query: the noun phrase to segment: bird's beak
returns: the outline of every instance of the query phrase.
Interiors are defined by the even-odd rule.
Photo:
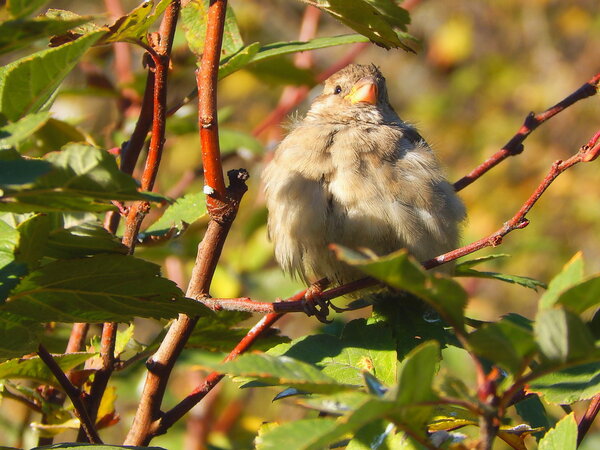
[[[364,77],[357,82],[352,88],[349,94],[343,97],[348,100],[353,104],[357,103],[362,102],[368,103],[374,105],[377,103],[377,95],[378,93],[376,81],[371,77]]]

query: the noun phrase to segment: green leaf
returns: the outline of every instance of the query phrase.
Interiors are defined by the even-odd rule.
[[[49,0],[9,0],[6,2],[6,6],[11,15],[15,18],[19,18],[27,16],[43,6]]]
[[[205,315],[208,310],[200,303],[183,297],[179,288],[170,280],[160,277],[160,270],[159,266],[131,256],[119,255],[97,255],[86,258],[55,261],[44,266],[26,276],[13,291],[7,302],[0,309],[0,313],[11,313],[42,322],[127,322],[136,317],[160,318],[175,318],[179,312],[193,315]]]
[[[346,34],[337,36],[316,38],[309,41],[284,41],[267,44],[261,47],[257,54],[252,58],[251,62],[255,63],[275,57],[289,54],[341,45],[369,41],[364,36],[353,34]]]
[[[385,384],[391,385],[395,382],[396,368],[396,353],[390,325],[384,322],[367,322],[363,319],[358,319],[350,322],[345,326],[341,338],[326,334],[321,334],[303,337],[293,341],[289,344],[280,345],[269,350],[270,355],[283,355],[322,367],[323,373],[343,384],[360,385],[364,383],[362,372],[367,371],[371,373]]]
[[[0,128],[0,149],[5,149],[14,147],[37,131],[41,127],[43,126],[50,117],[50,112],[42,112],[40,113],[27,115],[16,122],[8,124]]]
[[[170,3],[170,0],[160,0],[155,4],[155,0],[150,0],[144,2],[126,15],[119,18],[114,24],[109,27],[110,31],[102,40],[103,43],[122,41],[129,42],[139,40],[145,40],[145,36],[149,28],[162,14]]]
[[[247,69],[257,78],[266,83],[278,85],[306,85],[311,86],[316,84],[315,74],[309,69],[300,68],[296,66],[291,58],[280,56],[278,57],[273,57],[251,65]]]
[[[493,254],[468,260],[459,262],[455,266],[455,271],[470,268],[485,262],[491,261],[508,257],[511,256],[508,254]]]
[[[11,379],[16,378],[31,379],[44,384],[50,384],[60,388],[60,385],[50,370],[40,358],[38,356],[24,359],[20,358],[10,360],[0,364],[0,379]],[[96,355],[95,353],[89,353],[81,352],[79,353],[74,353],[58,355],[52,355],[55,361],[64,372],[68,371],[76,367]]]
[[[256,42],[242,48],[238,51],[225,58],[221,59],[219,66],[218,78],[222,79],[247,65],[257,53],[260,49],[260,43]]]
[[[550,281],[547,291],[542,296],[540,300],[539,307],[541,309],[549,308],[555,304],[560,296],[561,293],[578,284],[583,281],[584,273],[584,263],[581,252],[577,252],[563,268],[561,272]]]
[[[577,446],[577,424],[573,412],[560,420],[554,428],[547,432],[543,439],[539,440],[538,450],[575,450]]]
[[[501,366],[510,372],[516,373],[523,369],[523,359],[535,352],[537,348],[531,331],[508,320],[502,320],[498,322],[486,324],[468,336],[468,340],[471,347],[477,354]]]
[[[309,41],[285,41],[268,44],[261,47],[260,43],[256,42],[244,47],[227,57],[221,60],[219,68],[219,80],[242,68],[250,64],[258,63],[262,62],[285,55],[305,51],[313,50],[335,46],[369,41],[367,38],[359,34],[349,34],[340,36],[316,38]]]
[[[38,178],[52,170],[52,166],[49,162],[40,160],[19,158],[8,160],[0,160],[0,195],[3,190],[7,191],[11,188],[16,187],[26,187],[32,185]],[[2,209],[1,205],[3,196],[0,196],[0,210]]]
[[[441,356],[439,344],[434,341],[428,341],[411,351],[404,360],[399,370],[398,379],[395,395],[396,405],[401,406],[412,405],[436,400],[437,396],[432,387],[433,381]],[[433,411],[433,406],[424,406],[398,410],[394,416],[399,423],[410,424],[412,429],[423,429]]]
[[[368,38],[373,42],[385,48],[395,48],[399,47],[409,51],[413,51],[401,39],[410,37],[406,34],[398,33],[397,30],[406,30],[406,26],[410,21],[409,13],[395,3],[388,0],[355,0],[351,2],[343,0],[302,0],[326,11],[341,22]]]
[[[0,24],[0,54],[10,52],[24,47],[39,39],[46,37],[62,34],[73,28],[88,22],[93,18],[88,16],[69,19],[60,19],[41,16],[28,20],[19,19],[6,21]]]
[[[544,356],[553,363],[557,362],[562,363],[572,361],[587,361],[599,357],[599,352],[595,349],[593,337],[587,327],[579,317],[568,311],[560,309],[541,310],[536,317],[535,328],[536,340]]]
[[[4,311],[0,305],[0,361],[4,361],[8,359],[20,357],[26,354],[34,352],[38,348],[39,339],[44,330],[41,325],[30,321],[22,320],[24,319]]]
[[[356,251],[336,245],[334,249],[338,258],[358,268],[369,275],[396,289],[407,291],[426,301],[451,325],[460,329],[464,329],[464,311],[467,301],[467,295],[463,288],[455,281],[440,274],[427,272],[403,249],[383,257],[374,259],[366,256]]]
[[[17,228],[20,234],[19,245],[16,252],[17,261],[26,263],[30,269],[36,268],[39,261],[45,253],[48,237],[50,230],[50,220],[48,216],[44,215],[35,215],[22,222]]]
[[[23,176],[16,181],[32,183],[15,188],[9,183],[16,180],[0,181],[0,189],[5,189],[4,195],[0,199],[0,210],[18,212],[82,211],[101,211],[113,208],[107,201],[112,200],[134,200],[138,199],[157,200],[163,198],[154,194],[138,192],[136,183],[132,177],[120,171],[114,158],[105,151],[83,144],[71,144],[61,151],[46,154],[43,161],[24,159],[18,160],[23,169],[20,173],[26,174],[30,165],[32,171],[47,170],[48,162],[52,170],[48,173],[38,177],[34,181]],[[0,167],[4,166],[7,162],[0,162]]]
[[[206,37],[206,19],[208,8],[208,0],[191,0],[181,9],[181,18],[187,42],[190,49],[196,56],[200,57],[204,50],[204,45]],[[221,59],[236,53],[243,48],[243,41],[237,25],[237,22],[232,8],[228,5],[227,7],[225,20],[221,55]]]
[[[144,231],[144,235],[163,235],[167,233],[174,227],[179,230],[183,230],[184,224],[191,224],[206,214],[206,204],[204,192],[198,192],[196,193],[190,193],[180,198],[173,204],[168,207],[159,219]]]
[[[250,329],[246,328],[230,328],[217,322],[212,325],[201,327],[196,326],[193,333],[190,337],[186,344],[186,348],[198,348],[215,352],[229,352],[243,338],[249,333]],[[252,347],[255,350],[266,350],[276,345],[289,342],[289,338],[279,335],[279,331],[271,329],[270,332],[263,334]]]
[[[470,268],[464,265],[457,265],[454,274],[456,276],[493,279],[523,286],[536,291],[539,288],[547,288],[544,283],[529,277],[505,274],[496,272],[482,271],[478,271]]]
[[[128,250],[117,237],[108,232],[100,223],[86,222],[67,228],[59,228],[51,231],[48,236],[45,255],[54,258],[74,258],[93,255],[103,253],[113,253],[126,254]]]
[[[600,363],[595,362],[581,365],[570,368],[552,372],[536,379],[529,384],[528,391],[535,392],[544,395],[544,399],[550,403],[561,404],[571,404],[578,401],[586,400],[591,398],[600,392]]]
[[[328,436],[336,430],[339,426],[335,420],[327,418],[320,418],[318,419],[307,419],[290,422],[274,427],[269,427],[267,431],[260,432],[255,441],[257,450],[307,450],[312,449],[319,450],[324,448],[329,441]]]
[[[27,265],[15,261],[15,253],[20,241],[20,235],[18,231],[0,219],[0,305],[4,302],[10,291],[19,283],[19,279],[27,273]]]
[[[587,310],[600,304],[600,274],[597,274],[574,285],[562,292],[556,300],[555,304],[559,304],[564,306],[573,312],[580,314]]]
[[[318,368],[310,364],[285,356],[276,357],[266,354],[246,354],[233,361],[228,362],[216,369],[231,376],[251,377],[270,384],[283,385],[299,389],[299,390],[320,393],[330,393],[355,389],[355,386],[342,384],[321,372]]]
[[[515,404],[516,410],[520,417],[524,420],[533,428],[542,428],[547,431],[551,426],[548,415],[543,404],[538,396],[530,396]],[[541,431],[533,434],[538,441],[544,435],[546,431]]]
[[[104,32],[95,32],[69,43],[30,55],[6,65],[0,69],[0,110],[8,120],[15,121],[28,114],[35,113],[48,107],[50,101],[58,87],[89,47],[98,41]]]

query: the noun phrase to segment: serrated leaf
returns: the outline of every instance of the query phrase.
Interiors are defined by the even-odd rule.
[[[109,232],[99,223],[86,222],[80,223],[82,224],[66,228],[60,228],[53,230],[49,233],[46,245],[45,255],[54,258],[74,258],[93,255],[103,253],[114,253],[125,254],[129,251],[126,246],[122,244],[120,240]]]
[[[125,15],[116,20],[114,24],[109,27],[110,31],[102,40],[103,43],[122,41],[128,42],[145,39],[145,36],[149,28],[162,14],[170,3],[170,0],[160,0],[155,4],[155,0],[150,0],[144,2],[139,6]]]
[[[460,265],[455,268],[454,276],[481,278],[494,279],[513,284],[517,284],[530,289],[537,291],[538,288],[546,288],[545,283],[539,281],[529,277],[505,274],[496,272],[480,271],[475,270],[462,265]]]
[[[395,343],[392,337],[390,325],[384,322],[374,323],[368,323],[363,319],[357,319],[348,323],[345,327],[341,338],[326,334],[322,334],[302,337],[287,344],[279,345],[268,351],[270,355],[283,355],[322,367],[323,373],[343,384],[362,385],[364,381],[362,372],[367,371],[371,373],[384,383],[390,385],[394,383],[396,372],[396,358]]]
[[[369,39],[359,34],[349,34],[340,36],[316,38],[309,41],[285,41],[268,44],[262,46],[257,42],[250,44],[227,57],[221,60],[219,68],[219,80],[242,68],[250,64],[258,63],[281,56],[299,52],[313,50],[335,46],[369,41]]]
[[[42,113],[31,114],[26,116],[15,122],[6,125],[0,128],[0,149],[5,149],[14,147],[37,131],[41,127],[43,126],[50,117],[50,112],[40,112]]]
[[[174,227],[181,231],[183,224],[191,224],[206,214],[206,204],[204,192],[196,192],[187,194],[168,207],[159,219],[144,231],[144,234],[155,235],[162,235],[168,233]]]
[[[41,16],[28,20],[19,19],[17,20],[11,20],[0,23],[0,54],[10,52],[24,47],[42,38],[64,33],[73,28],[79,26],[92,20],[90,16],[74,18],[69,20]]]
[[[571,404],[578,401],[587,400],[600,393],[600,363],[594,362],[553,372],[538,378],[531,382],[528,387],[528,391],[538,393],[543,395],[545,400],[551,403],[560,404]]]
[[[371,258],[351,249],[336,245],[334,249],[338,258],[356,267],[368,275],[381,281],[394,288],[406,291],[426,301],[452,326],[464,329],[464,311],[467,301],[467,295],[463,288],[455,281],[440,274],[425,272],[418,262],[403,249],[380,258]]]
[[[132,177],[120,171],[113,157],[106,152],[91,146],[80,144],[71,144],[61,151],[46,154],[43,161],[24,159],[19,160],[25,174],[30,166],[35,170],[47,170],[48,164],[52,170],[32,180],[23,179],[17,180],[22,182],[29,181],[29,185],[16,186],[0,180],[0,188],[5,190],[4,195],[0,197],[0,210],[17,212],[83,211],[101,211],[113,208],[107,201],[112,200],[158,200],[163,198],[154,194],[138,192],[136,183]],[[5,162],[0,162],[0,167],[4,166]]]
[[[20,59],[0,68],[0,110],[10,121],[15,121],[28,114],[35,113],[49,106],[49,102],[57,88],[87,50],[91,46],[100,39],[104,32],[95,32],[69,43],[33,54]]]
[[[547,432],[543,439],[539,440],[538,450],[575,450],[577,446],[577,424],[573,412],[559,421],[554,428]]]
[[[555,304],[559,304],[564,306],[573,312],[580,314],[587,310],[600,304],[600,274],[597,274],[578,283],[563,291],[558,297],[555,302]]]
[[[233,361],[228,362],[216,369],[231,376],[251,377],[270,384],[283,385],[310,392],[329,393],[355,389],[355,386],[342,384],[321,372],[318,368],[310,364],[285,356],[276,357],[265,354],[246,354]]]
[[[50,218],[45,215],[35,215],[19,224],[18,229],[20,236],[19,241],[19,245],[16,251],[17,261],[26,263],[30,269],[34,269],[38,264],[39,261],[45,253],[48,237],[50,230]]]
[[[498,322],[486,324],[468,336],[469,345],[477,354],[486,358],[501,366],[512,373],[516,373],[523,369],[523,359],[534,353],[537,349],[532,332],[508,320],[502,320]]]
[[[438,398],[432,387],[434,376],[437,370],[441,355],[439,345],[436,341],[428,341],[411,351],[403,361],[398,374],[398,384],[395,390],[395,403],[399,406],[404,406],[433,401]],[[410,424],[411,428],[416,429],[423,428],[433,412],[433,406],[425,406],[398,410],[394,415],[397,421],[404,424]]]
[[[259,434],[255,440],[256,450],[297,450],[320,449],[324,448],[322,441],[322,436],[327,436],[339,427],[335,420],[327,418],[321,418],[319,419],[307,419],[290,422],[275,427],[271,427],[266,431],[259,431]]]
[[[175,318],[179,312],[193,315],[205,315],[208,310],[200,303],[183,297],[179,288],[170,280],[160,277],[160,268],[156,265],[132,256],[118,255],[98,255],[86,258],[54,261],[27,275],[12,292],[8,300],[0,309],[0,313],[10,313],[41,322],[127,322],[136,317],[160,318]]]
[[[19,283],[19,279],[27,273],[27,265],[15,261],[15,251],[19,244],[20,236],[19,232],[4,221],[0,220],[0,305],[4,302],[10,291]]]
[[[493,254],[468,260],[459,262],[455,266],[455,270],[460,270],[473,267],[482,263],[494,260],[499,259],[505,258],[511,256],[508,254]]]
[[[599,357],[599,352],[595,349],[593,337],[587,327],[579,317],[568,311],[560,309],[541,310],[536,317],[535,328],[535,332],[536,340],[544,356],[553,363],[561,363],[581,360],[581,362]]]
[[[548,415],[538,395],[533,396],[530,396],[516,403],[515,406],[516,410],[520,417],[528,423],[531,427],[541,429],[541,431],[534,433],[536,440],[539,440],[551,426]]]
[[[399,47],[409,51],[413,51],[401,39],[409,37],[396,30],[406,30],[406,26],[410,21],[409,13],[395,3],[388,0],[356,0],[349,2],[342,0],[302,0],[327,12],[340,21],[384,48],[394,48]]]
[[[41,325],[34,322],[25,320],[21,317],[3,311],[0,305],[0,362],[13,358],[20,357],[26,354],[34,352],[38,346],[39,337],[44,331]]]
[[[578,284],[583,280],[584,274],[584,263],[581,252],[577,252],[563,268],[562,271],[551,280],[547,289],[540,299],[539,306],[540,309],[548,308],[555,304],[561,293]]]
[[[6,2],[6,6],[11,15],[15,18],[19,18],[27,16],[43,6],[49,0],[9,0]]]
[[[43,384],[50,384],[60,388],[60,385],[50,370],[42,360],[38,356],[25,359],[12,359],[0,364],[0,379],[29,379],[34,380]],[[95,355],[94,353],[77,352],[79,353],[72,353],[52,356],[55,361],[64,372],[68,371],[83,363]]]
[[[229,328],[217,325],[217,326],[201,328],[195,327],[194,332],[186,344],[186,348],[198,348],[211,351],[228,352],[248,334],[250,330],[249,328]],[[276,330],[261,336],[253,346],[253,350],[266,350],[276,345],[282,344],[290,341],[290,339],[284,336],[280,336]]]
[[[52,166],[49,162],[40,160],[19,158],[8,160],[0,160],[0,195],[4,189],[5,192],[15,187],[26,187],[31,185],[40,177],[46,174],[52,170]],[[0,196],[0,204],[2,198]]]
[[[208,0],[191,0],[182,8],[181,13],[182,23],[189,48],[196,56],[201,56],[204,50],[204,45],[206,37],[206,18],[209,4]],[[237,25],[237,22],[232,8],[228,5],[227,7],[224,26],[221,59],[230,55],[237,53],[243,46],[243,41]]]

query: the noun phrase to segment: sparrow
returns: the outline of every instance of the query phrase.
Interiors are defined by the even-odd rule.
[[[268,234],[274,245],[275,257],[283,270],[310,284],[319,289],[325,277],[329,283],[342,284],[364,277],[359,270],[337,259],[328,246],[337,244],[354,249],[367,249],[376,255],[382,256],[404,248],[420,262],[457,248],[460,224],[465,218],[465,207],[447,180],[433,151],[413,126],[401,120],[389,102],[385,78],[375,65],[351,64],[325,80],[322,93],[314,99],[305,117],[291,125],[289,132],[279,145],[262,175],[268,212]]]

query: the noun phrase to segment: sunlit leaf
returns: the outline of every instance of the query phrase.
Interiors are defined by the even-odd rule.
[[[555,304],[561,293],[583,281],[584,273],[584,263],[581,252],[579,252],[573,256],[569,262],[563,267],[562,271],[551,280],[547,290],[542,296],[539,302],[540,308],[548,308]]]
[[[160,16],[165,11],[171,0],[159,0],[156,2],[153,0],[149,0],[144,2],[126,15],[118,19],[114,24],[109,27],[110,31],[102,40],[102,42],[133,41],[137,39],[143,39],[149,28]]]
[[[174,227],[179,230],[183,229],[184,224],[191,224],[206,214],[206,202],[204,192],[196,192],[187,194],[168,207],[159,219],[144,231],[144,234],[157,235],[162,235],[167,233]]]
[[[0,149],[4,149],[14,147],[34,133],[50,118],[50,112],[42,112],[39,113],[28,115],[15,122],[6,125],[0,128]]]
[[[54,93],[65,77],[73,68],[87,49],[99,40],[104,32],[95,32],[69,43],[60,46],[35,53],[6,65],[0,69],[0,110],[10,120],[15,121],[28,114],[35,113],[48,108]]]
[[[10,360],[0,364],[0,379],[29,379],[34,380],[40,383],[50,384],[60,388],[60,385],[46,364],[38,357],[38,356],[22,359],[19,358]],[[73,353],[58,355],[53,355],[53,358],[60,368],[66,372],[82,364],[96,354],[81,352],[79,353]]]
[[[23,167],[22,173],[26,176],[15,181],[29,184],[16,187],[9,184],[15,180],[0,180],[0,188],[5,189],[4,195],[0,197],[0,210],[19,212],[78,211],[99,211],[111,209],[110,200],[133,200],[137,199],[158,200],[163,198],[152,194],[138,192],[136,183],[132,177],[120,171],[113,157],[106,152],[88,145],[73,144],[58,152],[53,152],[45,155],[44,160],[23,159],[17,160]],[[49,172],[32,180],[26,177],[28,167],[37,172],[51,168]],[[0,161],[0,169],[8,162]]]
[[[529,386],[527,390],[541,394],[547,402],[558,404],[571,404],[575,402],[589,399],[600,393],[600,363],[595,362],[581,365],[562,370],[552,372],[536,379]]]
[[[574,414],[571,413],[559,421],[554,428],[547,432],[543,439],[539,440],[538,450],[575,450],[577,446],[577,423]]]

